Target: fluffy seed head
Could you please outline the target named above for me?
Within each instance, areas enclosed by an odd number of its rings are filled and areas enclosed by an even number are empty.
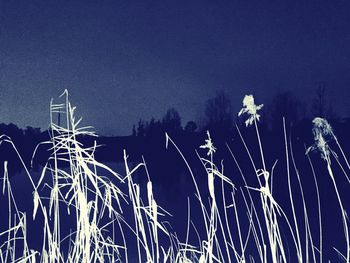
[[[244,99],[243,100],[243,108],[239,111],[238,116],[240,116],[246,113],[247,114],[249,115],[248,119],[245,122],[246,126],[252,125],[254,121],[259,121],[260,117],[260,116],[258,113],[258,112],[263,106],[263,104],[259,105],[256,105],[254,99],[253,95],[245,95]]]

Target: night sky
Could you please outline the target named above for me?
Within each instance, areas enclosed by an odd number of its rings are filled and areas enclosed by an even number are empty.
[[[47,128],[49,121],[49,104],[51,97],[56,98],[67,88],[71,95],[72,103],[77,106],[78,115],[82,116],[86,125],[93,125],[99,133],[110,135],[127,135],[131,133],[132,125],[140,119],[161,118],[169,107],[175,107],[183,118],[183,122],[200,119],[207,99],[214,96],[217,90],[224,90],[229,94],[235,110],[238,111],[244,94],[255,93],[258,103],[267,103],[275,91],[292,90],[308,104],[317,85],[320,81],[330,90],[334,108],[344,114],[349,113],[350,88],[350,0],[314,1],[188,1],[100,1],[0,0],[0,122],[12,122],[21,127],[29,126]]]

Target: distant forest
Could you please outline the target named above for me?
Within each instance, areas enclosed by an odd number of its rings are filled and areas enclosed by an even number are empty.
[[[250,128],[246,128],[242,118],[238,118],[237,113],[233,112],[231,102],[228,95],[221,90],[212,98],[207,100],[202,120],[193,120],[183,124],[180,113],[174,108],[169,108],[162,119],[140,120],[132,127],[130,136],[118,136],[108,137],[101,135],[97,137],[86,136],[78,139],[85,145],[92,146],[95,142],[102,147],[96,148],[96,158],[102,162],[121,162],[123,158],[123,150],[126,149],[129,155],[129,160],[139,161],[144,157],[150,164],[162,162],[163,166],[167,165],[166,159],[176,160],[176,158],[166,158],[170,153],[165,148],[165,132],[176,141],[195,163],[196,157],[193,152],[204,142],[208,130],[214,141],[221,149],[226,149],[225,144],[229,143],[239,136],[236,130],[245,128],[245,137],[254,136],[254,132]],[[317,117],[322,117],[328,120],[340,138],[344,137],[350,132],[350,118],[339,118],[337,113],[332,108],[326,88],[320,85],[315,91],[313,100],[307,105],[303,104],[291,91],[285,91],[275,94],[269,104],[265,104],[261,111],[261,117],[259,123],[260,130],[267,141],[274,141],[274,139],[283,137],[283,128],[282,121],[284,116],[286,126],[292,137],[306,145],[312,144],[312,118]],[[14,124],[0,124],[0,134],[8,136],[13,140],[27,165],[32,165],[34,169],[44,163],[50,155],[50,149],[44,144],[38,146],[38,144],[49,140],[49,132],[28,126],[24,129],[20,129]],[[15,153],[11,154],[10,146],[3,145],[0,149],[0,161],[9,160],[9,168],[14,174],[22,168]],[[271,152],[271,158],[275,158],[274,153],[278,156],[279,152],[274,148]],[[344,148],[349,149],[348,142],[344,141]],[[182,167],[178,163],[176,167]],[[222,152],[221,157],[226,155]]]
[[[158,135],[165,132],[180,133],[182,132],[187,133],[200,132],[209,130],[228,135],[232,132],[236,123],[240,125],[240,121],[237,117],[237,113],[233,112],[231,102],[229,97],[225,92],[221,91],[213,98],[207,101],[202,120],[198,124],[196,120],[188,121],[185,125],[181,121],[181,117],[178,111],[174,108],[169,108],[161,120],[152,119],[148,121],[140,120],[133,128],[132,134],[139,137]],[[320,117],[334,121],[339,120],[338,114],[335,112],[329,99],[329,95],[324,85],[320,85],[315,91],[314,97],[311,102],[307,105],[297,98],[293,92],[289,91],[283,91],[274,95],[271,102],[263,107],[261,113],[261,123],[267,130],[273,130],[280,129],[282,117],[284,117],[288,126],[295,126],[298,122],[316,117]]]

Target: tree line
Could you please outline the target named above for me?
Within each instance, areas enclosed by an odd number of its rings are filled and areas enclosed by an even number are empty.
[[[133,127],[131,135],[141,137],[157,136],[165,132],[173,134],[201,132],[208,130],[221,133],[228,134],[234,129],[235,123],[242,125],[241,121],[235,117],[237,114],[233,112],[230,97],[225,91],[220,91],[212,98],[207,100],[205,106],[203,119],[198,124],[198,121],[192,120],[183,125],[180,113],[174,108],[169,108],[161,119],[157,120],[153,117],[149,122],[141,119]],[[329,99],[328,89],[321,83],[315,90],[312,101],[307,105],[303,102],[291,91],[281,91],[275,94],[270,102],[264,106],[261,112],[262,118],[261,124],[267,129],[272,130],[280,129],[283,116],[288,126],[296,125],[299,121],[316,117],[320,117],[332,120],[339,119],[333,108],[331,101]]]

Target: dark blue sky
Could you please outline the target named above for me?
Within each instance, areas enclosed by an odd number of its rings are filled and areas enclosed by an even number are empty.
[[[347,102],[350,96],[350,1],[280,1],[98,1],[0,0],[0,122],[13,122],[22,127],[29,125],[47,128],[49,119],[48,108],[50,97],[58,97],[66,87],[70,91],[72,102],[78,106],[78,114],[82,116],[85,124],[92,125],[102,134],[129,134],[133,124],[140,119],[160,118],[170,106],[177,108],[185,122],[191,119],[199,119],[207,99],[214,96],[217,90],[225,90],[230,94],[234,109],[238,111],[244,94],[255,93],[259,103],[267,103],[272,94],[278,90],[291,89],[308,103],[318,82],[325,82],[336,108],[345,113],[350,112]]]

